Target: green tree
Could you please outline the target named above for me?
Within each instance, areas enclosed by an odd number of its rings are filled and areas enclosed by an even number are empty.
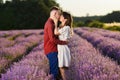
[[[12,0],[12,2],[20,2],[20,0]]]
[[[0,4],[4,3],[3,2],[3,0],[0,0]]]
[[[95,21],[90,22],[88,25],[90,27],[102,28],[104,25],[103,23],[95,20]]]
[[[113,12],[106,15],[101,18],[100,21],[107,23],[116,22],[120,22],[120,11],[113,11]]]
[[[51,7],[55,5],[60,6],[54,1],[56,0],[13,0],[11,2],[9,1],[8,0],[5,4],[4,3],[0,9],[0,29],[5,29],[3,30],[8,29],[37,29],[44,28],[45,21],[46,21],[49,16],[49,12]]]
[[[81,27],[85,26],[84,22],[80,21],[76,22],[76,24],[77,27]]]

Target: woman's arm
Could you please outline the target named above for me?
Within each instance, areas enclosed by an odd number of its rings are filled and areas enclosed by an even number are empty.
[[[59,31],[58,30],[57,24],[55,24],[54,34],[56,35],[60,35]]]
[[[58,25],[58,19],[56,18],[54,18],[54,22],[55,26],[54,33],[56,35],[60,35],[59,31],[58,30],[57,23]]]

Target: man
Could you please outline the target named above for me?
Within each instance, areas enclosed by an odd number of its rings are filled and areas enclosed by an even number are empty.
[[[58,76],[58,70],[59,72],[58,67],[58,59],[57,54],[58,56],[57,44],[64,45],[68,43],[65,41],[60,41],[58,38],[58,36],[54,35],[54,27],[55,29],[54,20],[53,22],[54,18],[57,18],[59,20],[61,12],[61,10],[57,7],[55,6],[51,8],[50,12],[50,16],[46,22],[44,28],[44,51],[47,56],[47,57],[49,61],[50,71],[50,75],[51,73],[54,77],[55,78],[59,77]]]

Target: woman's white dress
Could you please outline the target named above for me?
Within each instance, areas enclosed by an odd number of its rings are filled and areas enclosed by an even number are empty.
[[[71,58],[70,51],[68,47],[68,45],[59,45],[57,46],[58,50],[58,66],[61,67],[69,67],[70,66]],[[61,40],[66,40],[70,38],[70,27],[68,26],[64,26],[64,27],[59,29],[58,32],[60,33],[59,38]]]

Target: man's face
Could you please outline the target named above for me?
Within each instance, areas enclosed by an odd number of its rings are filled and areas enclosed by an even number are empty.
[[[57,11],[56,12],[55,16],[58,20],[59,19],[61,15],[61,11],[59,10]]]

